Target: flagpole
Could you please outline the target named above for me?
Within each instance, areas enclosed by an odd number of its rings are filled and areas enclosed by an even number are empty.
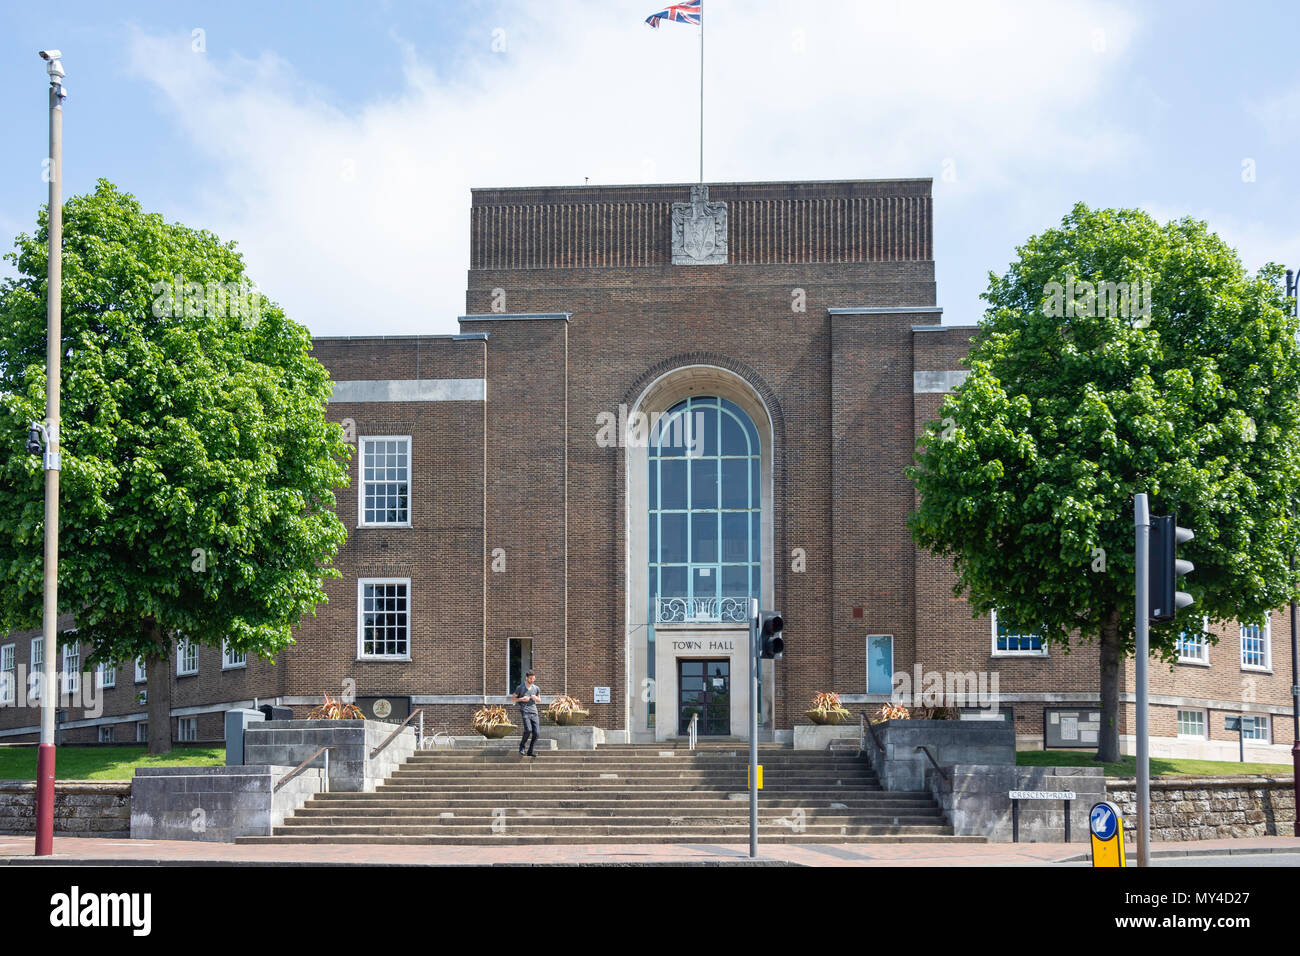
[[[703,166],[704,106],[704,35],[702,3],[701,1],[700,14],[700,132],[700,185],[704,184]]]

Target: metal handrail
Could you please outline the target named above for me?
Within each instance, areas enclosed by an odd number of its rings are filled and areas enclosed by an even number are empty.
[[[924,752],[940,777],[945,783],[950,782],[948,775],[944,769],[938,764],[927,746],[922,745],[916,747],[916,751]]]
[[[866,712],[860,712],[860,716],[861,728],[866,730],[864,734],[860,728],[860,752],[866,749],[865,745],[868,734],[877,750],[884,755],[884,749],[877,736],[873,726]]]
[[[335,748],[331,746],[323,746],[302,762],[278,781],[273,787],[273,792],[277,792],[288,782],[306,770],[309,764],[324,753],[323,766],[324,771],[322,792],[329,793],[329,752]]]
[[[698,712],[693,714],[688,725],[688,729],[689,749],[693,751],[696,747],[698,718],[699,716]]]
[[[369,758],[374,758],[377,754],[391,743],[391,741],[397,737],[417,715],[423,720],[423,708],[417,708],[380,744],[370,751]]]

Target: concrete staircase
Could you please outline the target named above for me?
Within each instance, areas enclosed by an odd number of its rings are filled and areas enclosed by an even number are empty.
[[[316,794],[269,836],[239,838],[238,843],[354,843],[480,845],[675,843],[743,843],[748,841],[747,744],[742,741],[707,741],[691,752],[685,744],[603,745],[595,751],[543,751],[533,760],[520,760],[514,748],[417,752],[374,792]],[[764,769],[764,787],[759,796],[760,841],[770,843],[880,843],[945,841],[984,842],[983,838],[955,838],[929,792],[884,792],[868,763],[855,752],[812,752],[764,744],[758,758]]]

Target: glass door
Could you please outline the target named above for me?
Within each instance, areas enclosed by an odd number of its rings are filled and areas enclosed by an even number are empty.
[[[678,659],[679,715],[679,735],[688,734],[692,717],[698,715],[697,731],[700,736],[730,736],[730,680],[728,660],[698,660]]]

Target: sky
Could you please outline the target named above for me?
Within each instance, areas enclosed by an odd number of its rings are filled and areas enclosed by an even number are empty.
[[[31,230],[46,196],[47,80],[39,49],[61,49],[65,68],[64,195],[89,192],[100,177],[137,196],[147,210],[236,242],[258,287],[316,335],[453,333],[464,310],[468,265],[470,189],[475,187],[694,182],[699,175],[699,28],[671,22],[654,31],[643,21],[665,5],[659,0],[346,2],[65,2],[42,5],[0,0],[0,252]],[[1003,273],[1026,238],[1059,223],[1074,204],[1143,208],[1163,221],[1188,215],[1207,221],[1253,270],[1270,261],[1300,267],[1300,6],[1295,0],[1212,2],[824,0],[705,0],[704,175],[708,182],[932,177],[937,291],[946,324],[978,322],[989,272]]]

